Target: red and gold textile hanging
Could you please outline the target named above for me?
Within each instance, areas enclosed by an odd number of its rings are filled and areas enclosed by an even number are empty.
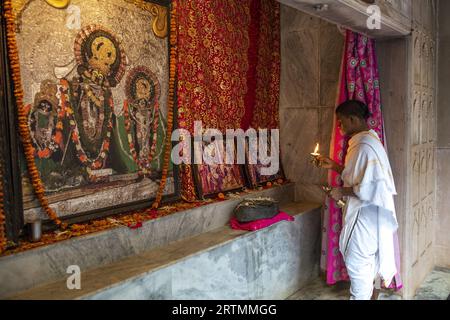
[[[201,121],[204,129],[209,128],[220,129],[224,134],[226,129],[250,128],[277,128],[279,121],[278,111],[280,72],[280,4],[273,0],[253,0],[207,1],[184,0],[179,2],[178,23],[179,27],[178,42],[178,120],[179,128],[187,129],[192,135],[195,121]],[[180,171],[181,175],[182,195],[185,200],[195,200],[195,194],[192,177],[192,171],[189,165],[183,165]]]

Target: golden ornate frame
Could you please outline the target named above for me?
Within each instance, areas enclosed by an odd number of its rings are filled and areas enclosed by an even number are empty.
[[[153,31],[157,37],[162,38],[167,37],[168,33],[168,22],[167,18],[168,12],[168,8],[161,6],[157,4],[148,2],[144,0],[124,0],[129,3],[132,3],[138,7],[151,13],[154,19],[152,25]]]
[[[70,2],[70,0],[45,0],[48,4],[56,8],[62,9],[63,8],[67,7]]]
[[[142,9],[150,12],[153,18],[152,28],[155,35],[160,38],[164,38],[168,36],[168,21],[167,17],[168,13],[168,8],[154,3],[148,2],[144,0],[124,0],[125,2],[133,4]],[[20,16],[25,8],[32,0],[16,0],[12,1],[13,9],[13,13],[15,17],[20,17]],[[48,4],[56,8],[60,9],[64,9],[70,4],[70,0],[43,0]]]

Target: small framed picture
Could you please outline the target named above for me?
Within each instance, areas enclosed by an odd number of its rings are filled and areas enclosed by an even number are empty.
[[[226,163],[227,154],[233,154],[236,160],[236,147],[235,140],[228,140],[227,143],[232,145],[227,148],[225,142],[225,138],[218,140],[214,140],[210,142],[201,141],[193,144],[194,153],[196,160],[193,169],[194,179],[199,197],[204,198],[213,197],[220,193],[241,190],[246,186],[245,175],[243,165],[231,164]],[[202,163],[198,163],[200,158]]]
[[[254,141],[255,145],[254,149],[250,146],[251,140],[246,138],[245,152],[246,162],[245,167],[245,171],[249,187],[254,188],[279,179],[285,179],[285,177],[281,162],[279,149],[271,151],[272,139],[269,131],[267,134],[267,139],[260,139],[260,132],[257,137],[258,138]],[[274,158],[278,160],[278,166],[273,168],[278,169],[276,173],[270,174],[266,174],[263,169],[268,169],[275,164],[273,162]],[[250,152],[257,153],[253,155],[256,161],[250,161]],[[278,157],[272,157],[271,152],[278,152]],[[266,161],[262,161],[264,157],[271,158]],[[261,143],[266,143],[266,149]]]

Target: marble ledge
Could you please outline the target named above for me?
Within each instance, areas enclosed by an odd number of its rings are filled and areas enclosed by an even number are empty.
[[[67,290],[65,280],[49,284],[26,291],[12,297],[11,299],[84,299],[122,298],[128,294],[135,295],[134,298],[143,298],[138,294],[129,292],[138,292],[152,289],[142,287],[153,286],[156,278],[173,286],[174,273],[172,269],[180,268],[185,272],[190,272],[183,265],[196,264],[195,260],[210,259],[214,252],[224,252],[224,256],[232,254],[241,245],[235,245],[236,248],[230,251],[226,248],[232,246],[239,241],[244,244],[252,243],[257,237],[273,238],[275,243],[285,241],[294,246],[292,254],[298,250],[295,246],[304,245],[292,240],[293,235],[287,236],[288,240],[283,239],[286,235],[286,231],[281,231],[277,229],[291,227],[289,222],[283,221],[264,229],[252,232],[231,229],[227,226],[193,237],[175,242],[161,248],[154,249],[145,253],[140,254],[109,265],[105,268],[100,268],[83,273],[82,290]],[[287,229],[289,234],[294,232],[294,239],[300,238],[298,226],[302,224],[309,227],[304,226],[303,233],[310,239],[315,238],[315,228],[320,238],[320,204],[310,203],[290,203],[280,208],[295,217],[296,230]],[[167,293],[151,294],[156,298],[178,298],[171,288]],[[313,272],[315,258],[310,259],[311,253],[305,253],[305,259],[308,259],[307,274]],[[189,286],[187,279],[184,285]],[[258,251],[258,247],[251,249]],[[183,298],[192,298],[190,295]],[[285,286],[290,286],[287,281]],[[308,218],[302,218],[308,214]],[[262,241],[258,241],[259,246]],[[290,263],[295,265],[295,261]]]
[[[281,205],[293,201],[295,186],[292,182],[284,185],[260,191],[254,191],[236,198],[214,203],[144,222],[141,228],[133,230],[123,226],[59,242],[8,256],[0,257],[0,298],[9,295],[66,277],[66,270],[69,265],[78,265],[81,270],[88,270],[113,263],[122,259],[145,252],[154,248],[164,246],[172,242],[201,234],[225,226],[228,222],[236,205],[245,197],[272,197],[278,200]]]

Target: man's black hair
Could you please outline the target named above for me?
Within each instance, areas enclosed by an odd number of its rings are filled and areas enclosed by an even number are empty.
[[[336,114],[339,114],[347,117],[354,116],[359,118],[365,120],[372,116],[367,105],[360,101],[356,100],[348,100],[338,106],[336,110]]]

